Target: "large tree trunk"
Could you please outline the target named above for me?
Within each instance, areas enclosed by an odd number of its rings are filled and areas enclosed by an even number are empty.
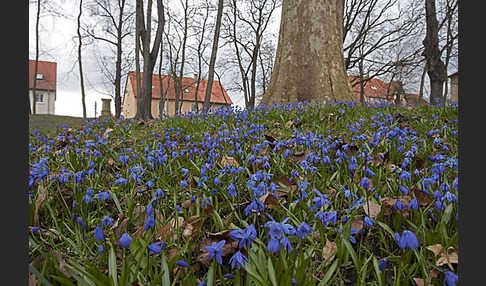
[[[348,101],[354,100],[349,82],[344,66],[342,35],[342,0],[297,0],[293,1],[283,0],[281,22],[275,64],[268,88],[262,99],[263,104],[299,102],[300,101],[319,102],[343,100]]]
[[[121,72],[122,56],[122,34],[123,16],[125,4],[125,0],[121,0],[120,5],[119,18],[117,30],[117,55],[115,75],[115,117],[120,119],[122,102],[121,101],[121,76],[122,70]]]
[[[442,102],[443,88],[443,84],[447,74],[445,66],[441,59],[441,53],[439,47],[438,31],[439,31],[437,18],[436,17],[436,9],[435,0],[425,0],[426,18],[426,36],[423,42],[424,48],[423,54],[426,59],[427,73],[430,80],[430,104],[439,104]]]
[[[79,42],[78,47],[78,58],[80,77],[81,92],[82,104],[83,114],[83,118],[86,119],[86,108],[85,95],[84,80],[82,66],[82,57],[81,53],[82,47],[82,39],[80,31],[80,27],[81,23],[80,22],[82,14],[82,6],[83,2],[84,1],[80,0],[79,8],[79,12],[77,20],[78,27],[77,28],[77,33]]]
[[[210,101],[214,77],[214,73],[216,58],[217,56],[218,44],[222,19],[223,5],[223,0],[219,0],[218,4],[218,8],[216,22],[215,32],[213,42],[212,50],[210,59],[208,77],[208,81],[203,108],[203,110],[207,112],[210,106]]]
[[[137,109],[136,116],[137,117],[139,113],[139,109],[143,108],[144,97],[143,97],[141,84],[140,67],[140,54],[141,46],[140,48],[141,26],[141,17],[143,17],[141,9],[142,4],[142,0],[136,0],[136,19],[135,50],[135,54],[136,76],[136,86],[137,94],[136,105]]]

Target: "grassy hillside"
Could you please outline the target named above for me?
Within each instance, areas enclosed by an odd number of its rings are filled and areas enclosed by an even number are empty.
[[[42,132],[53,134],[55,134],[56,130],[64,124],[70,127],[74,128],[78,128],[86,121],[81,117],[76,117],[56,115],[44,114],[29,115],[29,129],[31,133],[35,129]]]
[[[60,285],[400,285],[452,285],[457,278],[458,260],[458,141],[457,106],[438,107],[424,106],[415,109],[393,106],[356,106],[352,102],[321,106],[301,104],[259,108],[253,111],[220,111],[212,115],[187,116],[152,121],[116,120],[90,120],[79,128],[63,129],[61,136],[47,137],[42,134],[31,134],[29,189],[29,258],[31,279]]]

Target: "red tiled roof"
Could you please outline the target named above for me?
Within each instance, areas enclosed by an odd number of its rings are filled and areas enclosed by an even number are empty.
[[[212,103],[232,104],[233,103],[226,91],[221,85],[219,81],[214,80],[213,83],[210,101]],[[187,77],[183,77],[182,80],[183,98],[180,100],[191,101],[195,101],[195,91],[197,82],[193,78]],[[164,92],[169,85],[169,91],[166,99],[171,99],[175,100],[175,94],[174,81],[172,77],[167,75],[162,75],[162,85]],[[152,99],[161,99],[160,88],[159,74],[153,74],[152,78]],[[208,82],[207,80],[200,80],[200,84],[198,89],[197,100],[202,103],[204,100]],[[131,82],[134,95],[137,96],[136,87],[136,72],[130,71],[128,74],[128,78]],[[143,73],[141,71],[139,76],[143,77]]]
[[[392,82],[390,86],[388,85],[390,84],[378,79],[374,78],[365,82],[364,93],[365,97],[369,97],[387,99],[387,94],[393,94],[395,90],[398,86],[398,82]],[[356,96],[359,101],[360,98],[360,91],[359,76],[349,75],[349,79],[352,87],[353,92]],[[391,96],[389,99],[390,100],[394,99]]]
[[[43,74],[43,79],[37,79],[36,84],[36,89],[56,90],[57,62],[38,61],[37,69],[37,73]],[[30,90],[33,86],[34,78],[34,66],[35,60],[29,60],[29,86]]]

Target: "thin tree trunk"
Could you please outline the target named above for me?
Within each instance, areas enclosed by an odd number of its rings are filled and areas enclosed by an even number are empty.
[[[424,55],[426,59],[427,71],[430,81],[430,85],[431,89],[430,94],[430,103],[435,105],[442,102],[443,88],[443,82],[447,75],[445,66],[441,59],[441,55],[439,47],[438,31],[438,22],[436,16],[436,9],[435,0],[425,0],[426,22],[426,36],[423,42],[424,48]]]
[[[423,99],[423,95],[425,79],[425,76],[427,72],[426,65],[424,65],[424,68],[421,77],[420,85],[419,90],[419,104]]]
[[[83,1],[81,0],[80,0],[79,11],[77,22],[78,25],[77,32],[79,42],[78,49],[78,59],[80,76],[81,94],[82,98],[83,118],[86,119],[86,108],[85,95],[84,80],[82,68],[82,57],[81,53],[82,47],[82,39],[80,31],[80,27],[81,23],[80,22],[82,14],[82,5]]]
[[[135,53],[136,75],[136,83],[137,97],[136,104],[137,108],[136,117],[137,117],[139,113],[139,109],[143,108],[143,103],[144,99],[143,92],[141,85],[140,64],[140,42],[141,26],[141,22],[140,18],[144,15],[141,15],[141,6],[143,5],[142,0],[136,0],[136,20]]]
[[[203,109],[204,111],[208,111],[210,104],[214,74],[215,65],[217,54],[219,38],[222,19],[223,5],[223,0],[219,0],[218,5],[218,9],[217,14],[215,31],[211,55],[209,67],[208,77],[208,81],[206,91],[204,104]]]
[[[30,108],[30,95],[29,98],[29,113],[32,112],[32,114],[36,114],[36,96],[37,74],[38,69],[39,51],[39,24],[40,20],[41,0],[37,0],[37,5],[36,26],[36,53],[34,65],[33,83],[32,90],[33,97],[32,111]]]
[[[185,56],[186,45],[187,41],[188,27],[188,17],[187,13],[188,7],[188,0],[185,1],[184,14],[184,31],[182,47],[181,64],[180,70],[179,73],[179,90],[178,90],[180,98],[182,102],[178,108],[177,114],[180,114],[183,105],[184,99],[182,82],[184,74]]]
[[[159,72],[158,70],[159,75],[160,95],[161,95],[159,103],[159,115],[160,119],[162,119],[164,114],[165,98],[165,94],[163,91],[163,83],[162,74],[163,54],[163,40],[161,40],[160,49],[160,55]]]
[[[352,101],[353,97],[348,78],[344,66],[344,61],[342,39],[342,16],[341,10],[343,4],[338,1],[330,0],[297,0],[293,1],[283,0],[282,7],[282,13],[276,59],[270,82],[266,92],[263,97],[262,104],[269,105],[273,103],[285,103],[307,101],[325,103],[327,98],[331,101],[343,100]]]
[[[121,112],[121,76],[122,70],[121,72],[122,54],[122,34],[123,16],[125,4],[126,0],[121,0],[121,2],[119,14],[119,18],[117,30],[117,55],[115,75],[115,116],[117,119],[120,118]]]

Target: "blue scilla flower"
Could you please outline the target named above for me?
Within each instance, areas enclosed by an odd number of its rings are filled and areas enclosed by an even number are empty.
[[[418,202],[416,198],[415,198],[413,199],[412,199],[408,206],[409,209],[418,209]]]
[[[370,227],[374,225],[375,224],[375,220],[372,219],[367,216],[365,216],[364,219],[364,224],[368,227]]]
[[[249,216],[252,212],[259,213],[264,211],[264,206],[260,199],[254,199],[244,210],[244,214],[245,216]]]
[[[102,201],[111,199],[111,196],[109,192],[105,191],[98,193],[94,195],[94,198],[99,200]]]
[[[297,280],[294,278],[292,278],[291,281],[292,285],[293,285],[297,284]]]
[[[178,260],[177,259],[176,264],[182,267],[189,267],[189,265],[186,261],[182,260]]]
[[[303,239],[311,233],[309,232],[313,232],[314,231],[311,226],[304,222],[302,222],[298,227],[296,233],[296,237],[300,239]]]
[[[402,185],[399,185],[399,190],[402,194],[406,195],[409,191],[410,190],[406,187]]]
[[[127,233],[123,233],[119,241],[121,247],[126,248],[128,248],[130,245],[132,241],[132,238]]]
[[[95,230],[94,235],[95,239],[99,241],[103,241],[104,240],[104,236],[102,227],[101,226],[97,226]]]
[[[153,243],[148,246],[149,251],[156,254],[160,254],[163,249],[165,249],[166,245],[166,243],[164,242],[159,242],[161,241]]]
[[[419,243],[417,238],[415,234],[412,232],[408,230],[404,230],[401,236],[397,233],[395,233],[395,238],[398,243],[398,244],[401,249],[405,249],[407,248],[413,250],[419,247]]]
[[[364,172],[365,175],[369,177],[374,177],[376,175],[371,169],[367,168],[366,168]]]
[[[394,208],[400,211],[406,208],[406,206],[402,201],[397,199],[395,203]]]
[[[400,180],[406,181],[410,182],[411,180],[411,174],[405,170],[403,170],[400,174],[399,176]]]
[[[370,185],[369,179],[367,177],[363,177],[363,178],[360,183],[361,184],[359,185],[365,189],[369,189]]]
[[[102,220],[102,226],[107,227],[108,225],[113,226],[113,220],[114,222],[113,218],[112,218],[108,215],[106,215]]]
[[[445,204],[441,201],[440,200],[436,200],[434,203],[434,207],[435,209],[440,211],[445,209],[446,208]]]
[[[244,269],[245,268],[248,261],[247,257],[244,255],[238,250],[230,259],[229,262],[231,265],[231,266],[233,270],[236,266],[237,267],[239,271],[242,265]]]
[[[151,215],[153,210],[153,208],[152,203],[149,203],[146,208],[146,211],[147,215]]]
[[[230,237],[234,240],[240,240],[239,247],[240,248],[246,247],[249,248],[251,244],[251,240],[255,240],[257,235],[256,229],[255,228],[253,224],[252,224],[247,227],[247,228],[243,230],[239,229],[231,231],[230,233]]]
[[[103,251],[103,245],[98,245],[98,253],[102,253]]]
[[[387,266],[388,262],[388,260],[386,259],[381,259],[378,264],[379,270],[383,272]]]
[[[154,227],[155,225],[155,220],[154,215],[150,215],[150,217],[149,215],[144,226],[144,230],[147,231],[149,229]]]
[[[280,241],[280,245],[281,245],[283,249],[287,249],[289,253],[291,252],[293,248],[292,248],[289,238],[287,236],[283,236],[285,237],[282,237]]]
[[[441,201],[446,200],[450,203],[458,201],[457,200],[457,196],[454,194],[448,191],[442,196],[441,200],[443,200]]]
[[[84,229],[86,229],[86,223],[84,222],[83,221],[81,217],[78,217],[77,219],[77,223]]]
[[[236,187],[234,186],[233,181],[227,188],[228,195],[233,197],[237,197]]]
[[[447,271],[445,274],[444,280],[443,282],[443,286],[455,286],[458,280],[458,276],[452,272],[451,271]]]
[[[221,256],[223,253],[222,247],[223,247],[226,241],[224,240],[222,240],[218,242],[211,242],[213,243],[209,246],[204,247],[204,248],[209,254],[209,259],[216,258],[217,263],[221,265],[222,263],[222,256]]]

